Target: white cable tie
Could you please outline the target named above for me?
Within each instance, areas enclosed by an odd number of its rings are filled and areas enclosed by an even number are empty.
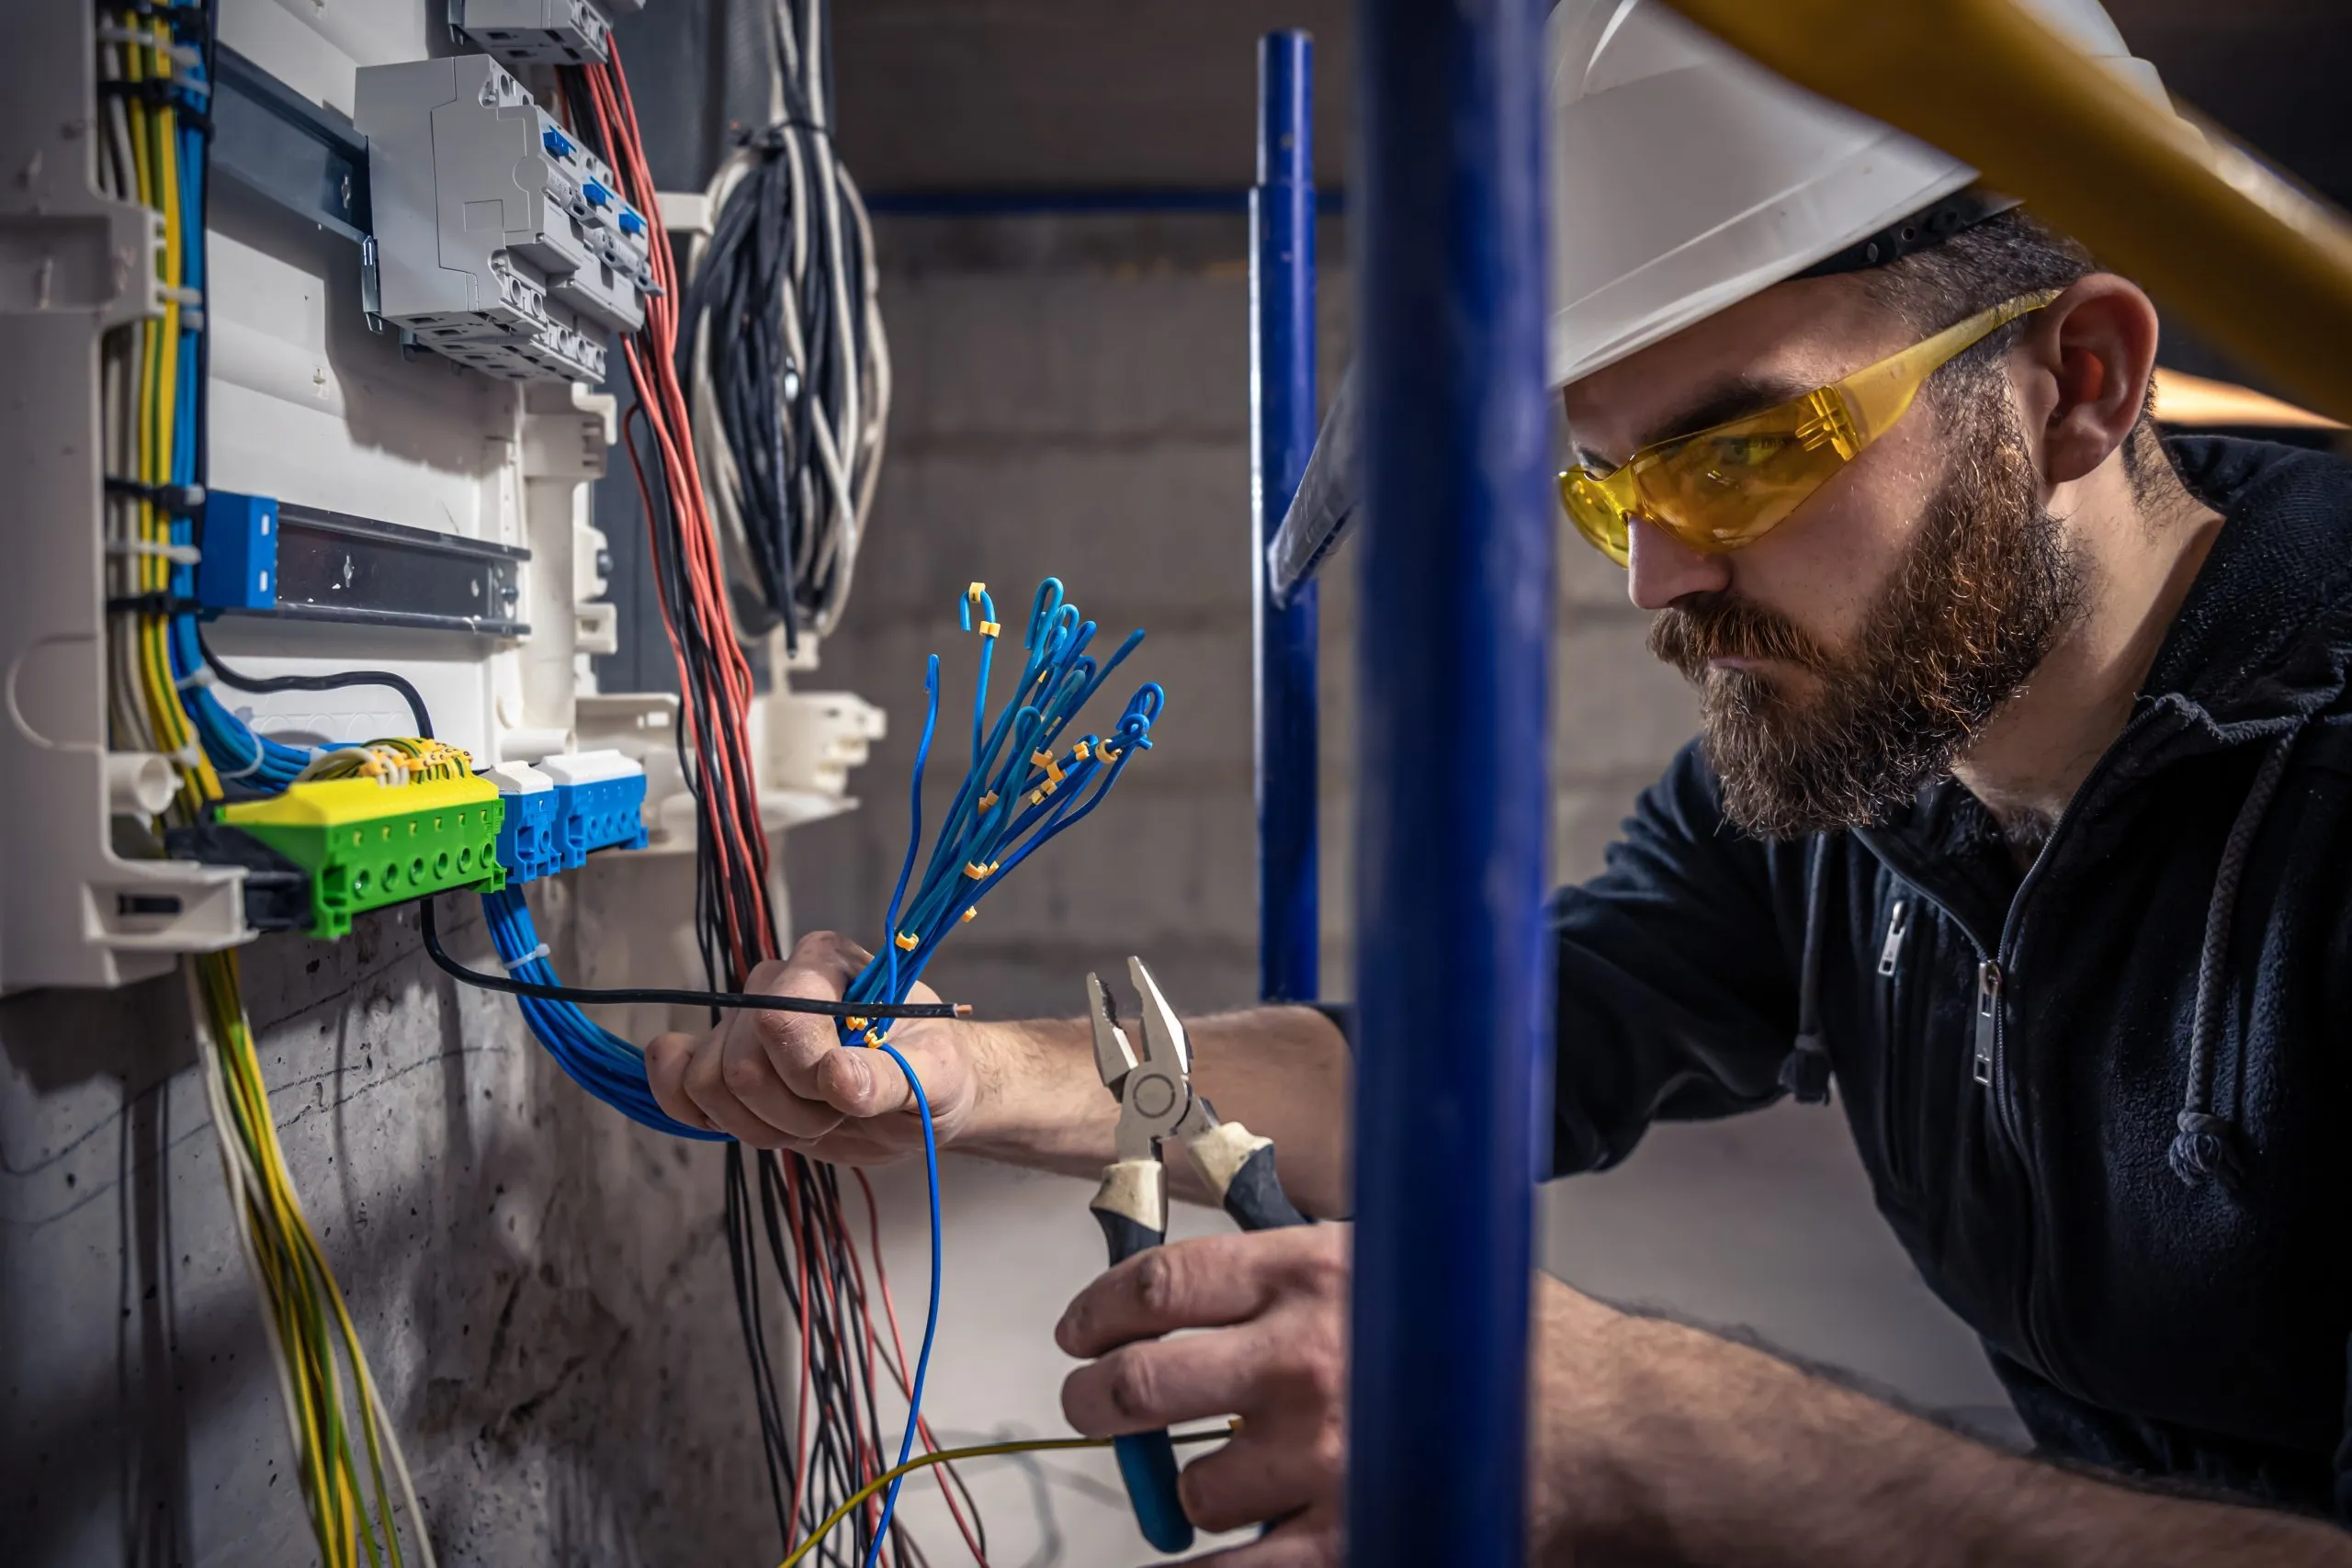
[[[203,290],[186,287],[166,285],[159,288],[156,291],[163,299],[187,308],[201,308],[204,303]]]
[[[191,740],[178,750],[167,754],[168,758],[184,769],[194,769],[205,761],[205,754],[197,741]]]
[[[248,738],[252,739],[255,748],[253,758],[248,764],[235,771],[218,773],[218,777],[223,783],[243,779],[260,771],[266,762],[266,748],[260,737],[248,731]]]
[[[200,667],[174,682],[175,689],[183,691],[209,687],[216,683],[218,678],[216,673],[209,665]]]
[[[200,563],[202,554],[198,547],[143,539],[108,540],[107,548],[110,554],[137,557],[157,557],[179,565],[194,566]]]
[[[531,952],[511,960],[501,957],[501,964],[510,976],[522,967],[548,957],[552,953],[549,946],[543,941]]]

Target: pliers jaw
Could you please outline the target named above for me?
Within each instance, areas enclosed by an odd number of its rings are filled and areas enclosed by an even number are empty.
[[[1161,1157],[1161,1140],[1189,1136],[1216,1124],[1214,1115],[1193,1093],[1189,1081],[1189,1044],[1182,1023],[1139,958],[1130,958],[1129,968],[1142,1002],[1140,1058],[1135,1052],[1131,1037],[1118,1021],[1114,1000],[1096,975],[1088,976],[1090,1006],[1098,1073],[1122,1105],[1114,1142],[1121,1160],[1154,1160]]]
[[[1124,1100],[1123,1089],[1126,1077],[1138,1063],[1126,1033],[1118,1021],[1114,998],[1096,974],[1090,972],[1087,976],[1089,1009],[1096,1066],[1102,1084],[1117,1098]]]

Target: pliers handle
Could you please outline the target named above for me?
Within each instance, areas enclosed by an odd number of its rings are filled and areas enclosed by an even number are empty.
[[[1091,1207],[1102,1229],[1113,1266],[1163,1243],[1168,1222],[1162,1141],[1181,1142],[1223,1207],[1243,1231],[1260,1231],[1310,1223],[1289,1201],[1279,1180],[1273,1143],[1236,1122],[1220,1122],[1206,1100],[1190,1089],[1188,1044],[1182,1025],[1138,958],[1130,958],[1130,971],[1143,998],[1143,1055],[1139,1061],[1113,1011],[1109,994],[1093,974],[1088,976],[1098,1068],[1122,1106],[1117,1142],[1120,1157],[1107,1168]],[[1178,1462],[1167,1430],[1118,1437],[1114,1449],[1143,1535],[1159,1551],[1189,1550],[1195,1534],[1178,1496]]]

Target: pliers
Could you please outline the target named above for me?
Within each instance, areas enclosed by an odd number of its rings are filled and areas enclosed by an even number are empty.
[[[1272,1140],[1251,1134],[1239,1122],[1220,1121],[1207,1100],[1191,1089],[1189,1043],[1182,1025],[1139,957],[1129,958],[1129,974],[1140,995],[1141,1057],[1118,1021],[1113,997],[1095,974],[1088,974],[1089,1010],[1098,1075],[1120,1104],[1114,1164],[1106,1167],[1091,1208],[1104,1233],[1113,1266],[1164,1242],[1168,1209],[1162,1147],[1169,1139],[1181,1143],[1226,1211],[1247,1232],[1309,1224],[1290,1201],[1278,1179]],[[1169,1434],[1164,1430],[1117,1438],[1115,1454],[1143,1535],[1159,1551],[1179,1551],[1192,1546],[1194,1533],[1177,1495],[1177,1463]]]

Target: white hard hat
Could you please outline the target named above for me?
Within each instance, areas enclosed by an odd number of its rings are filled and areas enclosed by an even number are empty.
[[[1974,169],[1890,127],[1792,85],[1694,26],[1659,0],[1560,0],[1547,21],[1553,293],[1548,357],[1553,383],[1567,384],[1831,257],[1949,197],[1959,200],[1946,225],[1983,215],[1965,208]],[[2154,66],[2133,57],[2098,0],[2026,0],[2043,21],[2159,103],[2170,103]]]

